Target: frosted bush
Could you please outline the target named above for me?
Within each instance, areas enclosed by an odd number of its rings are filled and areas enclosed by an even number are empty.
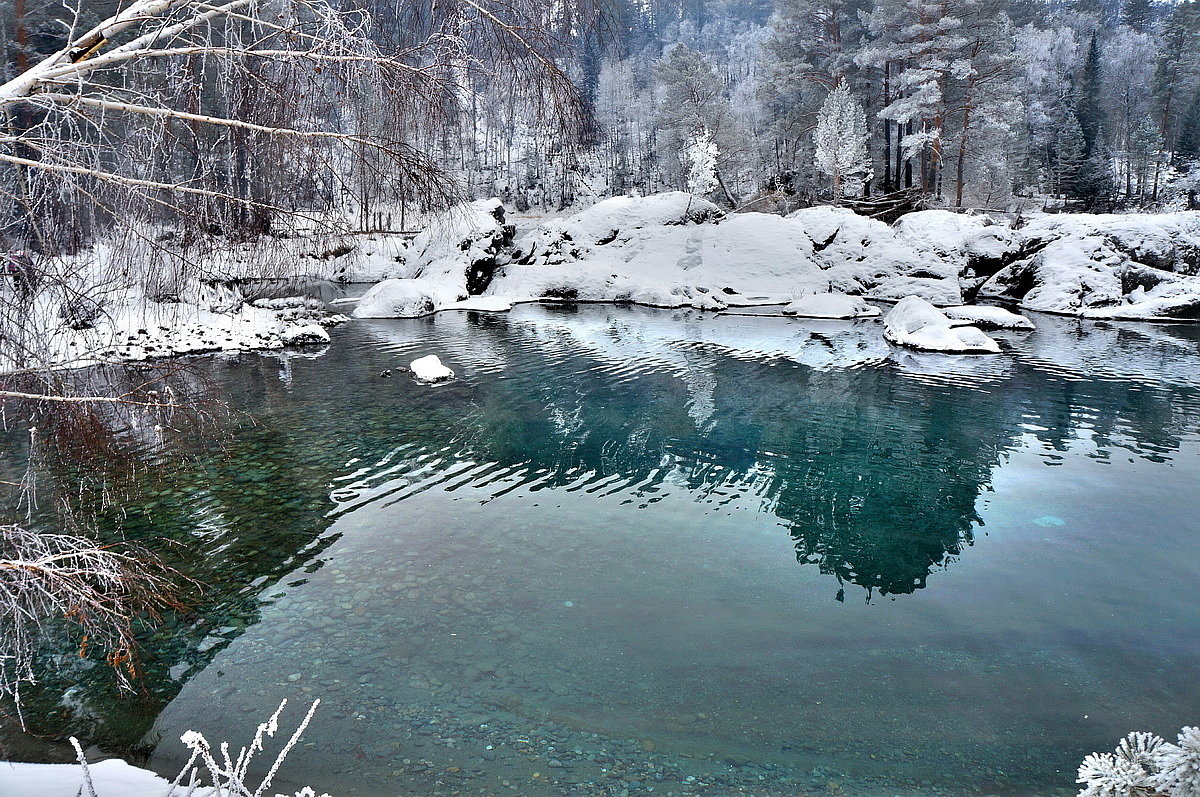
[[[1178,744],[1172,744],[1151,733],[1134,732],[1125,737],[1113,753],[1094,753],[1087,756],[1079,767],[1077,782],[1083,785],[1078,797],[1200,797],[1200,727],[1184,727],[1178,735]]]
[[[204,735],[191,729],[181,736],[182,743],[191,750],[191,756],[162,797],[265,797],[270,794],[270,786],[281,765],[297,743],[310,722],[320,702],[319,698],[314,703],[273,762],[266,775],[256,787],[247,781],[250,765],[256,754],[263,751],[265,739],[278,733],[280,716],[287,703],[284,699],[267,721],[259,725],[250,745],[242,748],[235,757],[231,759],[229,744],[223,741],[215,752]],[[122,797],[97,792],[81,746],[76,738],[70,737],[83,773],[82,797]],[[305,787],[294,793],[293,797],[318,797],[312,787]],[[205,774],[212,785],[204,785]],[[277,793],[274,797],[286,797]],[[319,797],[330,797],[325,793]]]
[[[1158,770],[1153,776],[1152,781],[1156,787],[1173,797],[1200,797],[1200,727],[1190,726],[1182,729],[1178,735],[1178,745],[1164,744],[1157,758]]]

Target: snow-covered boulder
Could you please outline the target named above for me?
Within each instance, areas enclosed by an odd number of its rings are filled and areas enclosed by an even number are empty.
[[[817,318],[848,319],[866,317],[875,317],[881,315],[881,310],[858,297],[837,293],[817,293],[803,296],[788,304],[783,310],[783,314],[802,317]]]
[[[389,279],[375,285],[360,299],[353,312],[355,318],[409,318],[430,315],[447,305],[467,298],[465,290],[454,285],[426,279]]]
[[[830,273],[830,289],[890,301],[897,301],[907,295],[918,295],[937,305],[960,304],[963,298],[958,280],[960,264],[929,250],[921,250],[884,222],[859,215],[846,208],[821,206],[794,211],[788,218],[799,223],[812,243],[814,261],[821,270]]]
[[[664,227],[702,223],[719,218],[723,212],[713,202],[684,192],[667,192],[644,197],[615,197],[604,200],[570,217],[546,221],[523,239],[518,246],[521,262],[528,264],[554,265],[582,258],[594,246],[606,245],[637,230],[653,227]]]
[[[1000,353],[999,345],[977,328],[972,326],[955,326],[953,321],[931,304],[917,296],[909,296],[901,300],[884,318],[884,338],[892,343],[924,351],[959,353]]]
[[[314,324],[286,328],[281,335],[281,339],[284,344],[290,346],[319,344],[330,343],[329,333],[322,326]]]
[[[411,362],[409,367],[416,380],[425,383],[436,383],[453,379],[455,375],[453,371],[442,363],[437,355],[428,355]]]
[[[508,261],[515,231],[514,227],[506,223],[504,207],[500,200],[494,198],[460,205],[441,214],[424,230],[415,237],[405,254],[406,277],[430,279],[462,285],[467,294],[480,294],[486,289],[497,266]]]
[[[981,287],[980,296],[1016,299],[1023,307],[1034,310],[1096,318],[1163,320],[1194,320],[1200,317],[1200,277],[1194,276],[1200,268],[1200,212],[1155,215],[1139,214],[1104,216],[1085,214],[1067,214],[1038,218],[1021,230],[1032,253],[1001,270]]]
[[[960,321],[984,330],[996,329],[1029,330],[1035,329],[1034,323],[1024,316],[1012,312],[1003,308],[993,306],[973,305],[958,306],[941,308],[942,312],[953,321]]]
[[[970,215],[943,210],[925,210],[904,215],[893,225],[897,236],[910,244],[920,252],[933,255],[955,268],[958,275],[969,278],[979,275],[989,276],[1018,257],[1025,244],[1025,238],[1007,224],[999,223],[987,216]]]
[[[798,295],[833,292],[896,300],[914,293],[938,304],[961,304],[956,264],[924,255],[880,221],[858,216],[848,209],[827,207],[805,209],[785,218],[773,214],[747,213],[720,216],[716,205],[688,194],[671,193],[647,197],[624,197],[605,201],[570,218],[547,222],[518,242],[516,262],[502,267],[486,293],[521,300],[628,302],[664,307],[688,306],[703,309],[786,303]]]

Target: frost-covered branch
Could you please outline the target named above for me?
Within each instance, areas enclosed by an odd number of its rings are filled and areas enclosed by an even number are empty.
[[[1094,753],[1087,756],[1079,767],[1077,782],[1083,785],[1078,797],[1200,797],[1200,728],[1189,726],[1182,729],[1178,735],[1177,744],[1172,744],[1151,733],[1135,732],[1128,734],[1112,753]]]

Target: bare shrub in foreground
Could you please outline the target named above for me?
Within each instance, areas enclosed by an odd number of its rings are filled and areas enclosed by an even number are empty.
[[[236,756],[231,758],[228,743],[222,742],[215,752],[203,734],[189,730],[180,739],[191,751],[190,757],[163,797],[201,796],[206,797],[262,797],[266,795],[281,765],[299,741],[320,703],[319,699],[312,704],[305,716],[275,759],[264,778],[255,786],[248,782],[250,766],[256,754],[263,751],[266,739],[275,735],[279,728],[279,718],[287,703],[285,698],[267,721],[259,725],[250,746],[242,747]],[[81,794],[85,797],[120,797],[116,795],[101,794],[96,791],[82,747],[75,737],[71,737],[83,775]],[[316,797],[313,788],[305,787],[295,793],[295,797]],[[212,785],[201,785],[205,774]]]

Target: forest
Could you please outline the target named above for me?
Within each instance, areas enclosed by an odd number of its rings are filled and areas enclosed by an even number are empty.
[[[455,199],[497,196],[518,209],[557,211],[616,195],[686,189],[733,209],[785,211],[817,203],[891,197],[928,206],[1103,211],[1185,207],[1195,203],[1200,145],[1200,15],[1197,2],[984,0],[612,0],[558,5],[531,2],[415,4],[385,0],[347,0],[324,8],[305,3],[270,12],[286,24],[268,23],[261,14],[199,12],[206,17],[157,34],[173,46],[136,60],[129,44],[56,83],[2,98],[10,132],[3,152],[5,192],[13,199],[3,226],[10,248],[77,248],[118,217],[258,235],[287,212],[310,211],[362,230],[411,228],[409,215]],[[101,1],[74,8],[46,0],[6,0],[3,16],[4,79],[10,82],[118,7]],[[109,195],[116,189],[139,192],[133,204]],[[175,185],[171,200],[145,192]]]

